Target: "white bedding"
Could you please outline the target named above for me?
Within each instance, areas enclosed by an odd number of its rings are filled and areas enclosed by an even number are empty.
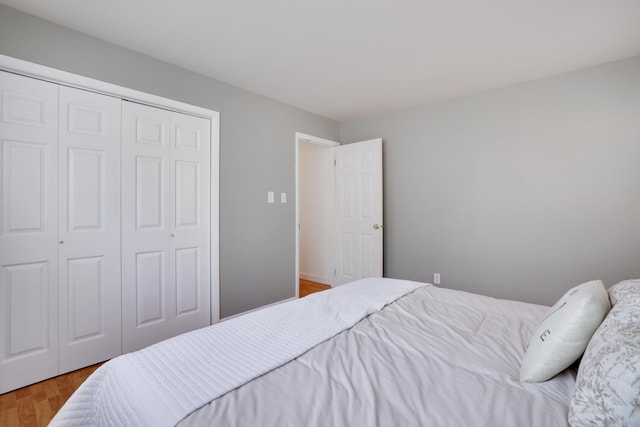
[[[86,380],[56,415],[50,425],[105,426],[172,426],[201,406],[255,378],[288,362],[311,348],[349,328],[368,315],[377,311],[402,296],[424,285],[416,282],[367,279],[343,286],[321,295],[312,296],[262,310],[170,339],[137,352],[121,356],[105,364]]]
[[[91,376],[55,417],[52,425],[179,425],[183,427],[207,425],[350,426],[398,425],[469,426],[566,426],[570,397],[575,381],[575,373],[569,369],[546,383],[532,384],[519,382],[519,368],[529,337],[549,307],[502,300],[405,281],[389,279],[368,279],[253,313],[177,337],[144,350],[114,359]]]
[[[220,397],[192,414],[180,423],[180,427],[192,427],[206,425],[245,426],[487,426],[567,426],[568,407],[575,380],[575,372],[569,370],[544,383],[532,384],[519,382],[519,368],[529,337],[548,310],[548,307],[503,300],[429,286],[418,289],[363,320],[350,329],[314,348],[287,364],[256,379]]]

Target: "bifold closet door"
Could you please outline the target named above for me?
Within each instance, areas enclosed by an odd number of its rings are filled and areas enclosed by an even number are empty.
[[[53,84],[0,71],[0,156],[2,168],[0,178],[0,394],[58,374],[58,323],[57,234],[58,86]]]
[[[151,108],[133,103],[123,102],[123,133],[122,179],[127,184],[122,187],[122,289],[123,353],[133,351],[170,336],[170,325],[169,308],[173,303],[173,294],[167,291],[169,276],[169,248],[170,244],[169,207],[170,127],[171,113],[165,110]]]
[[[210,120],[173,112],[172,117],[172,138],[173,142],[171,172],[171,216],[172,232],[171,247],[172,261],[171,266],[172,282],[176,297],[174,310],[175,316],[173,331],[175,335],[211,324],[210,312],[211,270],[210,239],[210,148],[210,135],[211,129]]]
[[[210,124],[208,120],[129,102],[123,102],[123,207],[122,211],[123,325],[123,352],[133,351],[185,331],[208,325],[210,321],[210,237],[209,223],[210,195]]]
[[[60,374],[121,355],[120,204],[121,118],[121,99],[61,86],[59,101],[59,235],[60,345]]]

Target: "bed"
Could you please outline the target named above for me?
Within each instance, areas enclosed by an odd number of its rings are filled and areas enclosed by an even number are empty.
[[[550,307],[497,299],[410,281],[377,278],[367,279],[254,312],[167,340],[137,352],[118,357],[104,364],[78,389],[52,421],[51,425],[178,425],[183,427],[208,425],[267,426],[342,426],[403,425],[466,426],[470,425],[539,426],[566,425],[576,377],[576,369],[569,368],[543,383],[520,382],[520,366],[530,338]]]

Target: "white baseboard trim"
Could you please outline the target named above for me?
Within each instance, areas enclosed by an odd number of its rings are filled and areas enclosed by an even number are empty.
[[[304,273],[300,272],[300,278],[304,280],[307,280],[331,286],[333,286],[331,279],[332,278],[328,278],[320,276]]]
[[[297,299],[296,297],[292,297],[286,299],[269,304],[239,313],[229,316],[220,319],[221,322],[253,312],[259,310],[263,309]]]

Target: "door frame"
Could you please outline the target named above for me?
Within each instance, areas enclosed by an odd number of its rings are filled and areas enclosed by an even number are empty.
[[[300,247],[300,221],[299,202],[300,198],[299,189],[299,148],[301,143],[311,143],[323,146],[329,148],[340,146],[339,142],[306,134],[297,131],[295,134],[295,224],[295,275],[294,280],[295,298],[299,298],[299,283],[300,277],[299,253]],[[336,192],[335,191],[333,179],[330,183],[332,193]],[[332,255],[331,260],[336,265]],[[334,221],[333,214],[331,220]],[[332,253],[334,249],[332,244]]]
[[[113,84],[4,55],[0,53],[0,69],[5,71],[62,85],[136,102],[147,105],[209,119],[211,124],[211,135],[210,214],[210,260],[211,272],[210,323],[216,323],[220,321],[219,226],[219,193],[220,149],[220,113],[216,111]]]

